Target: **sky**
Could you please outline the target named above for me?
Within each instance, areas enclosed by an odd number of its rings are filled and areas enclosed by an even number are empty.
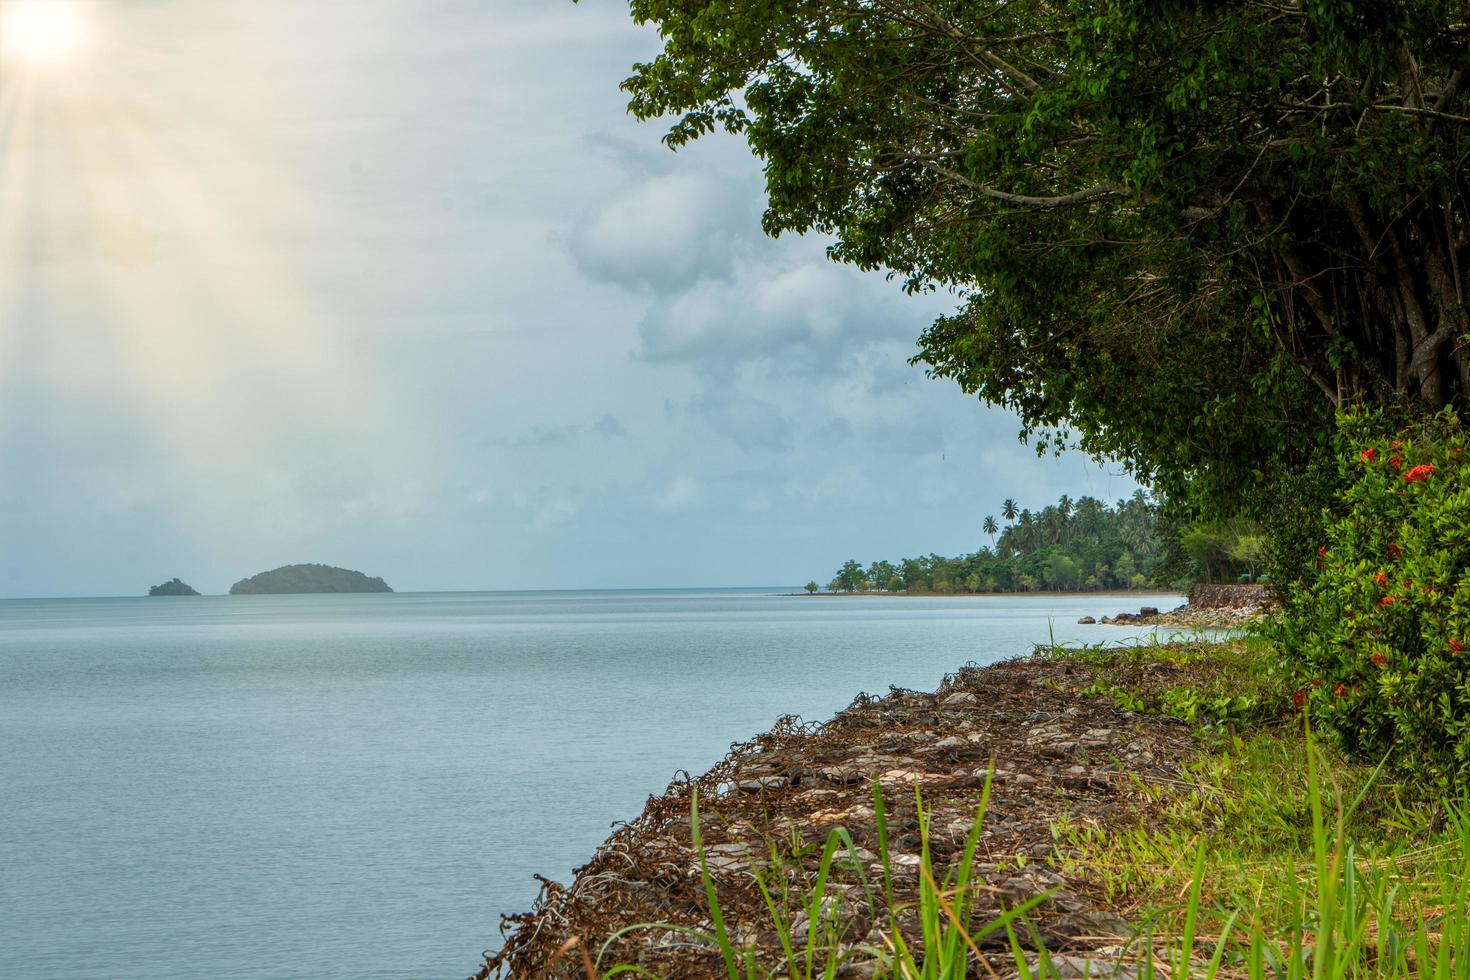
[[[792,585],[829,579],[841,561],[969,552],[987,543],[980,524],[1007,496],[1036,509],[1064,493],[1118,499],[1136,488],[1120,469],[1074,454],[1042,458],[1018,441],[1019,421],[908,365],[917,337],[956,297],[908,297],[894,281],[830,263],[821,237],[763,237],[761,166],[739,139],[721,136],[672,153],[660,143],[661,126],[629,118],[618,84],[659,42],[615,0],[43,0],[70,7],[66,50],[47,60],[0,40],[0,596],[133,595],[176,575],[209,594],[268,567],[313,560],[379,574],[398,590]],[[0,0],[0,18],[29,2]]]

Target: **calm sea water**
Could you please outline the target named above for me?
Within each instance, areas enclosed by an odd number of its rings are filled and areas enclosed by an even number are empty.
[[[1112,597],[813,598],[772,595],[772,590],[731,590],[0,601],[0,978],[461,978],[478,966],[480,950],[498,945],[498,914],[527,909],[536,893],[533,871],[561,878],[680,768],[699,773],[785,712],[827,718],[861,691],[934,687],[947,670],[1023,653],[1046,639],[1116,640],[1145,631],[1073,625],[1078,617],[1136,607],[1137,599]]]

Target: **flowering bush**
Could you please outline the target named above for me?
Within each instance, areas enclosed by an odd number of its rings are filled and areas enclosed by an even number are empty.
[[[1464,456],[1465,432],[1448,412],[1414,430],[1386,437],[1370,417],[1350,416],[1343,422],[1351,451],[1343,454],[1345,492],[1340,507],[1325,520],[1326,538],[1318,547],[1314,571],[1289,594],[1272,627],[1295,681],[1294,703],[1307,709],[1319,728],[1335,734],[1348,749],[1376,758],[1390,753],[1399,766],[1447,782],[1463,783],[1470,774],[1470,564],[1470,460]]]

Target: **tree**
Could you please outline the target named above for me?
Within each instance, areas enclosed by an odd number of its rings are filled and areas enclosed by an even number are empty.
[[[861,589],[865,576],[863,566],[854,560],[847,560],[839,570],[835,580],[837,585],[842,591],[853,592]]]
[[[1019,512],[1015,500],[1010,498],[1003,500],[1002,509],[1002,514],[1004,519],[1008,521],[1014,521],[1017,517]]]
[[[1072,440],[1095,454],[1116,456],[1178,498],[1188,491],[1222,509],[1251,497],[1263,481],[1320,454],[1336,408],[1355,402],[1464,407],[1470,387],[1470,206],[1470,79],[1462,3],[1449,0],[1291,0],[1254,4],[1161,4],[1145,0],[1012,0],[1006,4],[923,0],[772,0],[759,4],[720,4],[705,0],[631,0],[635,20],[656,23],[665,46],[624,83],[636,116],[674,116],[666,141],[676,147],[718,128],[743,135],[765,165],[768,233],[819,231],[834,236],[834,259],[897,272],[911,289],[956,288],[964,305],[923,334],[917,359],[974,394],[1015,409],[1040,446]]]
[[[983,531],[991,538],[993,548],[996,538],[999,528],[993,516],[987,516],[984,520],[982,526]]]
[[[1236,539],[1229,548],[1228,554],[1235,561],[1245,566],[1247,575],[1252,582],[1257,578],[1257,568],[1261,561],[1265,548],[1265,542],[1263,536],[1256,534],[1243,534]]]
[[[898,573],[898,569],[888,561],[876,561],[869,566],[867,577],[877,588],[889,591],[900,591],[890,587],[890,583]]]
[[[808,594],[815,594],[819,589],[818,584],[814,581],[810,581],[803,587]]]

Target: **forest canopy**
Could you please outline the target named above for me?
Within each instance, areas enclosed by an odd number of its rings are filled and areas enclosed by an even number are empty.
[[[1038,512],[1018,508],[1013,500],[1003,501],[1000,511],[1007,523],[1003,528],[990,516],[981,524],[991,543],[973,553],[949,559],[935,554],[893,561],[876,561],[866,568],[850,559],[837,572],[827,589],[833,592],[879,591],[920,593],[1066,591],[1143,588],[1153,583],[1157,572],[1166,571],[1159,532],[1157,507],[1141,491],[1111,506],[1087,495],[1074,501],[1066,495]]]
[[[968,0],[631,0],[634,18],[659,28],[664,50],[624,83],[636,116],[670,120],[666,141],[675,148],[716,129],[741,134],[765,165],[767,233],[825,232],[834,259],[898,274],[912,290],[953,289],[961,306],[923,334],[917,360],[967,390],[1014,409],[1039,447],[1073,441],[1092,453],[1119,458],[1169,497],[1236,513],[1277,475],[1325,455],[1337,410],[1356,403],[1425,411],[1466,403],[1470,372],[1465,159],[1470,155],[1470,33],[1463,4],[1422,0],[1291,0],[1238,4],[1114,0],[975,2]]]

